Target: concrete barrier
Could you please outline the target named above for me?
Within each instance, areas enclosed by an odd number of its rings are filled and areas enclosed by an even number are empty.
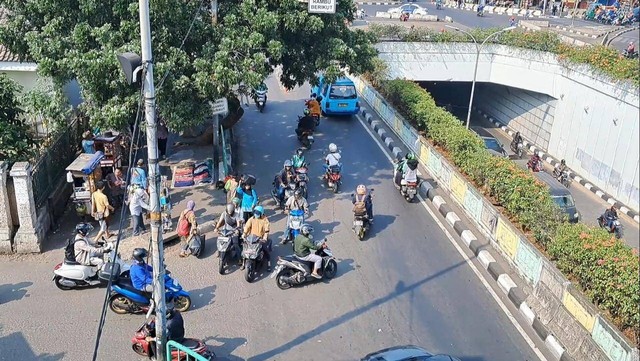
[[[524,235],[503,216],[494,207],[457,169],[432,146],[399,114],[393,109],[379,93],[360,78],[352,77],[362,98],[379,114],[382,120],[418,158],[442,190],[450,194],[450,198],[462,208],[467,217],[491,242],[492,248],[502,255],[509,264],[533,290],[528,296],[524,295],[522,304],[533,311],[531,325],[558,360],[587,360],[636,361],[639,351],[632,345],[612,326],[603,318],[599,312],[556,268]]]

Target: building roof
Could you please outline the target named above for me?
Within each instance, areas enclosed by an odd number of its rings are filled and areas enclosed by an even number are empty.
[[[12,53],[2,44],[0,44],[0,62],[21,62],[21,61],[18,56]],[[7,13],[7,10],[1,7],[0,8],[0,27],[4,24]]]

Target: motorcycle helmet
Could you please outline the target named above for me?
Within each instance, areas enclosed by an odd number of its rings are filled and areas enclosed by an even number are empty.
[[[328,148],[331,153],[334,153],[338,151],[338,148],[336,144],[332,143],[331,143]]]
[[[308,237],[313,231],[314,230],[312,226],[306,223],[302,225],[300,230],[303,235]]]
[[[299,198],[302,197],[302,191],[301,189],[297,189],[296,191],[295,189],[294,196],[295,198]]]
[[[308,109],[304,109],[303,114],[304,112],[305,117],[306,116],[310,115],[310,110]]]
[[[320,95],[316,97],[316,100],[319,102],[321,102],[323,98],[322,95]]]
[[[146,257],[147,259],[148,254],[147,250],[143,248],[135,248],[133,251],[132,255],[133,259],[139,262],[145,262]]]
[[[362,184],[361,184],[357,186],[356,191],[358,195],[365,195],[366,193],[366,186]]]
[[[305,151],[301,148],[299,148],[296,150],[296,154],[298,157],[302,157],[304,152]]]
[[[236,206],[232,203],[226,205],[226,211],[228,215],[232,215],[235,212]]]
[[[561,161],[561,165],[566,165],[566,162],[563,158]]]
[[[312,93],[310,97],[311,99],[315,99],[317,97],[316,93]]]
[[[261,206],[256,206],[253,211],[253,215],[257,217],[261,217],[264,213],[264,208]]]
[[[409,160],[414,160],[416,159],[415,155],[411,152],[409,152],[408,154],[407,152],[406,159]]]
[[[232,200],[232,203],[236,208],[240,206],[241,200],[237,197]]]
[[[285,168],[289,168],[292,167],[292,163],[290,159],[289,161],[288,159],[284,161],[284,166]]]
[[[88,235],[89,233],[93,228],[90,224],[86,223],[80,223],[75,226],[76,233],[77,233],[83,236],[83,237]]]

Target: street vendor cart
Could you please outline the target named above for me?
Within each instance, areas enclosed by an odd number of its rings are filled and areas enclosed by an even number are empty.
[[[95,150],[103,152],[104,156],[100,163],[101,167],[107,168],[111,168],[110,173],[116,168],[122,167],[123,156],[122,145],[122,134],[114,131],[108,131],[93,137]]]
[[[92,208],[91,203],[92,192],[96,191],[96,182],[102,179],[102,174],[101,163],[105,156],[103,152],[99,151],[93,154],[82,153],[65,169],[67,172],[67,182],[73,185],[73,193],[72,197],[76,211],[79,217],[84,218],[91,213]]]

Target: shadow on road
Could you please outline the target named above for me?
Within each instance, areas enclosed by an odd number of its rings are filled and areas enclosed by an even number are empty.
[[[461,261],[424,278],[421,280],[410,285],[405,285],[403,281],[399,281],[394,292],[382,297],[376,299],[361,307],[348,312],[338,317],[328,321],[314,329],[300,335],[288,342],[271,350],[262,353],[247,359],[253,361],[273,359],[278,355],[292,348],[300,345],[319,336],[321,334],[345,323],[408,292],[410,292],[427,283],[466,263],[465,261]],[[475,361],[473,358],[468,361]]]
[[[231,353],[241,346],[245,345],[247,341],[246,338],[239,337],[229,338],[216,336],[212,337],[209,337],[204,340],[205,343],[209,341],[215,341],[223,344],[212,349],[216,355],[216,360],[225,361],[244,361],[244,359],[240,357],[232,355]],[[213,347],[209,346],[210,350]]]
[[[32,282],[22,282],[15,284],[8,284],[0,285],[0,304],[4,304],[13,301],[17,301],[23,298],[27,293],[26,288],[32,285]]]
[[[193,308],[196,309],[209,305],[213,303],[214,296],[217,286],[213,285],[199,289],[193,290],[189,292],[193,301]]]
[[[65,355],[64,353],[52,354],[47,353],[36,355],[27,341],[21,332],[15,332],[8,335],[0,337],[0,349],[2,352],[0,359],[30,361],[55,361],[62,360]]]

